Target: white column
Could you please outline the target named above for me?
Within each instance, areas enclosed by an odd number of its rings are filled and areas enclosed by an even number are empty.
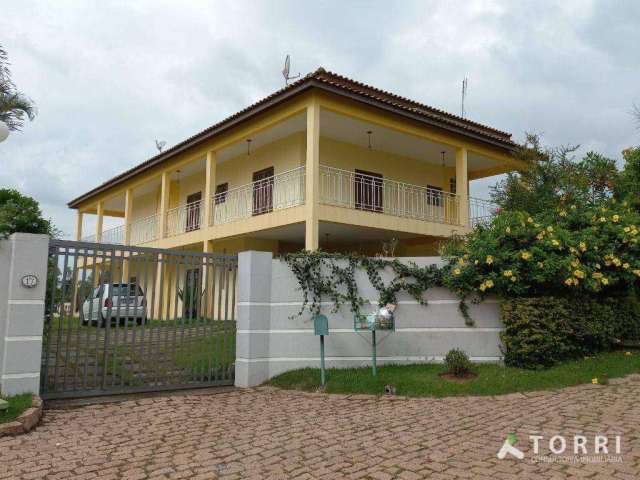
[[[306,165],[305,169],[306,179],[306,192],[305,199],[306,209],[305,232],[305,249],[312,251],[319,249],[319,223],[318,216],[319,200],[320,178],[319,153],[320,133],[320,107],[318,101],[314,99],[311,104],[307,107],[307,134]]]
[[[459,206],[459,223],[463,226],[469,227],[469,203],[468,188],[468,163],[467,159],[468,155],[466,147],[460,147],[456,149],[456,194],[458,198]]]

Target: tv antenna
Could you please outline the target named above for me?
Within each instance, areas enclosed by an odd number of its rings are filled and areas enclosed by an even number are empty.
[[[155,140],[155,144],[158,151],[159,152],[161,153],[167,142],[165,141],[160,141],[156,139]]]
[[[284,67],[282,71],[282,74],[285,80],[285,85],[288,85],[288,81],[292,79],[295,79],[300,77],[300,73],[294,76],[290,76],[290,56],[291,55],[287,54],[285,60]]]
[[[468,79],[469,78],[465,77],[462,82],[461,104],[461,117],[464,118],[465,116],[465,101],[467,93],[468,85]]]

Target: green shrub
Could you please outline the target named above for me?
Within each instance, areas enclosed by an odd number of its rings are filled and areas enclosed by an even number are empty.
[[[460,377],[472,372],[473,370],[473,366],[466,353],[459,349],[452,349],[446,354],[444,362],[448,373]]]
[[[621,341],[632,338],[640,332],[640,309],[635,297],[611,297],[600,301],[587,298],[564,298],[546,297],[513,299],[503,302],[501,315],[504,329],[501,335],[505,363],[510,366],[533,369],[549,367],[561,361],[611,349]]]

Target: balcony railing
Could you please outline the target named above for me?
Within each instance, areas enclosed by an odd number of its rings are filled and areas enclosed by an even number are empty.
[[[440,223],[459,224],[458,208],[459,200],[456,195],[436,189],[396,181],[326,166],[320,166],[320,201],[325,204],[354,209],[383,213],[395,216]]]
[[[166,235],[169,237],[188,232],[194,231],[199,229],[203,223],[204,207],[204,202],[201,200],[179,206],[175,208],[168,210],[167,217]]]
[[[498,206],[493,202],[477,198],[470,197],[469,202],[469,215],[472,228],[480,224],[487,225],[498,211]]]
[[[212,219],[210,223],[217,225],[274,211],[288,208],[304,204],[305,188],[305,167],[301,166],[280,174],[216,194],[211,200]]]
[[[158,215],[156,214],[134,221],[130,225],[130,240],[132,245],[139,245],[156,240],[158,237]]]
[[[124,224],[116,227],[105,230],[103,230],[100,243],[109,244],[123,244],[125,236],[125,229]],[[81,241],[94,243],[97,239],[95,234],[82,237]]]

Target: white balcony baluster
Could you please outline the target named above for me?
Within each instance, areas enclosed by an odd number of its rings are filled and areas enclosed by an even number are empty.
[[[197,230],[201,227],[203,223],[204,205],[202,200],[201,200],[170,209],[167,213],[167,235],[168,237]]]
[[[131,223],[130,226],[130,241],[132,245],[139,245],[156,240],[158,237],[158,215],[156,214],[142,218]]]
[[[228,190],[213,196],[211,208],[212,214],[211,224],[218,225],[249,217],[304,204],[305,186],[305,167],[301,166],[286,172],[258,181]]]
[[[322,165],[320,175],[320,203],[354,209],[383,213],[395,216],[440,223],[455,224],[459,223],[458,209],[459,199],[456,195],[436,189],[399,182],[382,178],[339,169]]]

